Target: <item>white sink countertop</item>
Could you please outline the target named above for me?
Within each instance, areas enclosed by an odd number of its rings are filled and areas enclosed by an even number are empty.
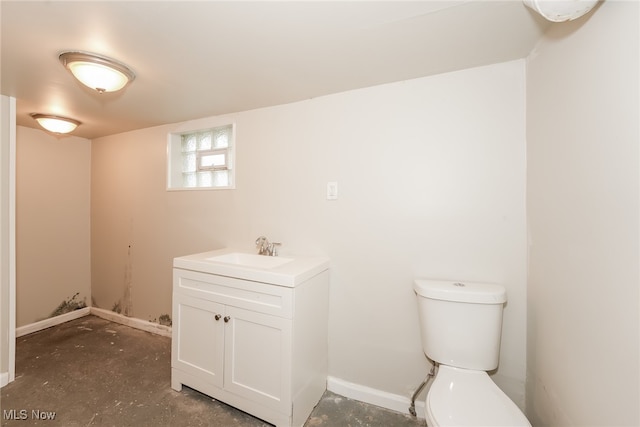
[[[271,284],[289,287],[293,287],[324,271],[329,268],[329,259],[325,257],[284,256],[271,257],[234,249],[228,248],[173,258],[173,267],[177,268]]]

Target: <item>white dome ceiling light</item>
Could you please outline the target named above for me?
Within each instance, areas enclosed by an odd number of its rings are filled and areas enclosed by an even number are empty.
[[[586,14],[597,4],[599,0],[523,0],[524,4],[538,13],[548,20],[554,22],[563,22],[576,19]]]
[[[129,83],[135,79],[135,73],[126,65],[113,59],[103,56],[91,53],[79,51],[66,51],[59,54],[59,59],[64,66],[82,83],[88,87],[93,89],[100,93],[117,91],[123,88]]]
[[[80,121],[70,118],[53,115],[34,113],[30,116],[36,120],[41,127],[50,132],[57,134],[66,134],[71,132],[82,123]]]

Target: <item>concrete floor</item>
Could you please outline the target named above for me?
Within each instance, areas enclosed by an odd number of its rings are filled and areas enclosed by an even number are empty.
[[[2,410],[1,426],[112,426],[116,427],[175,426],[265,427],[269,424],[186,387],[180,393],[170,389],[170,339],[91,316],[87,316],[49,329],[18,338],[16,356],[16,380],[1,389],[0,406]],[[327,391],[306,422],[305,427],[320,426],[403,427],[427,425],[423,420],[345,398]]]

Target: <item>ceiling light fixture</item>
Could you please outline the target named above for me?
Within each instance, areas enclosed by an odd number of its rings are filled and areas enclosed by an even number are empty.
[[[103,56],[91,53],[79,51],[66,51],[59,54],[59,59],[64,66],[82,83],[100,93],[118,91],[135,79],[135,73],[126,65],[113,59]]]
[[[554,22],[561,22],[574,20],[586,14],[597,4],[599,0],[523,0],[524,4],[538,13],[548,20]]]
[[[34,113],[30,116],[35,119],[41,127],[42,126],[45,130],[53,133],[60,134],[64,134],[69,133],[76,129],[77,126],[81,124],[81,122],[77,120],[69,118],[59,116],[44,114]]]

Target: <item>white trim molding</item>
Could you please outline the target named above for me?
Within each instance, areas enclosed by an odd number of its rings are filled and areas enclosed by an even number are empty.
[[[19,337],[36,332],[73,320],[83,317],[91,313],[89,306],[81,309],[76,310],[40,321],[16,328],[16,337]]]
[[[409,415],[409,408],[411,404],[411,399],[405,396],[398,395],[357,384],[346,381],[335,377],[329,376],[327,379],[327,389],[332,392],[345,397],[363,402],[401,413]],[[425,419],[425,403],[422,399],[415,402],[416,413],[418,418]]]
[[[114,322],[159,335],[167,337],[171,337],[172,333],[172,329],[170,326],[160,325],[160,324],[136,318],[124,316],[115,312],[99,308],[91,307],[90,314]]]
[[[74,311],[16,328],[16,337],[20,337],[32,333],[36,332],[73,320],[89,315],[93,315],[110,321],[163,336],[170,337],[172,331],[171,327],[147,321],[141,319],[128,317],[111,311],[93,307],[86,307]]]
[[[9,383],[9,373],[7,372],[2,372],[4,373],[0,373],[0,388],[4,387],[5,386]]]
[[[16,205],[16,98],[0,95],[0,141],[1,145],[0,164],[0,172],[2,184],[0,191],[0,206],[2,210],[0,214],[0,293],[3,300],[0,309],[0,334],[3,350],[0,356],[0,388],[15,380],[15,359],[16,287],[16,242],[15,227]]]

